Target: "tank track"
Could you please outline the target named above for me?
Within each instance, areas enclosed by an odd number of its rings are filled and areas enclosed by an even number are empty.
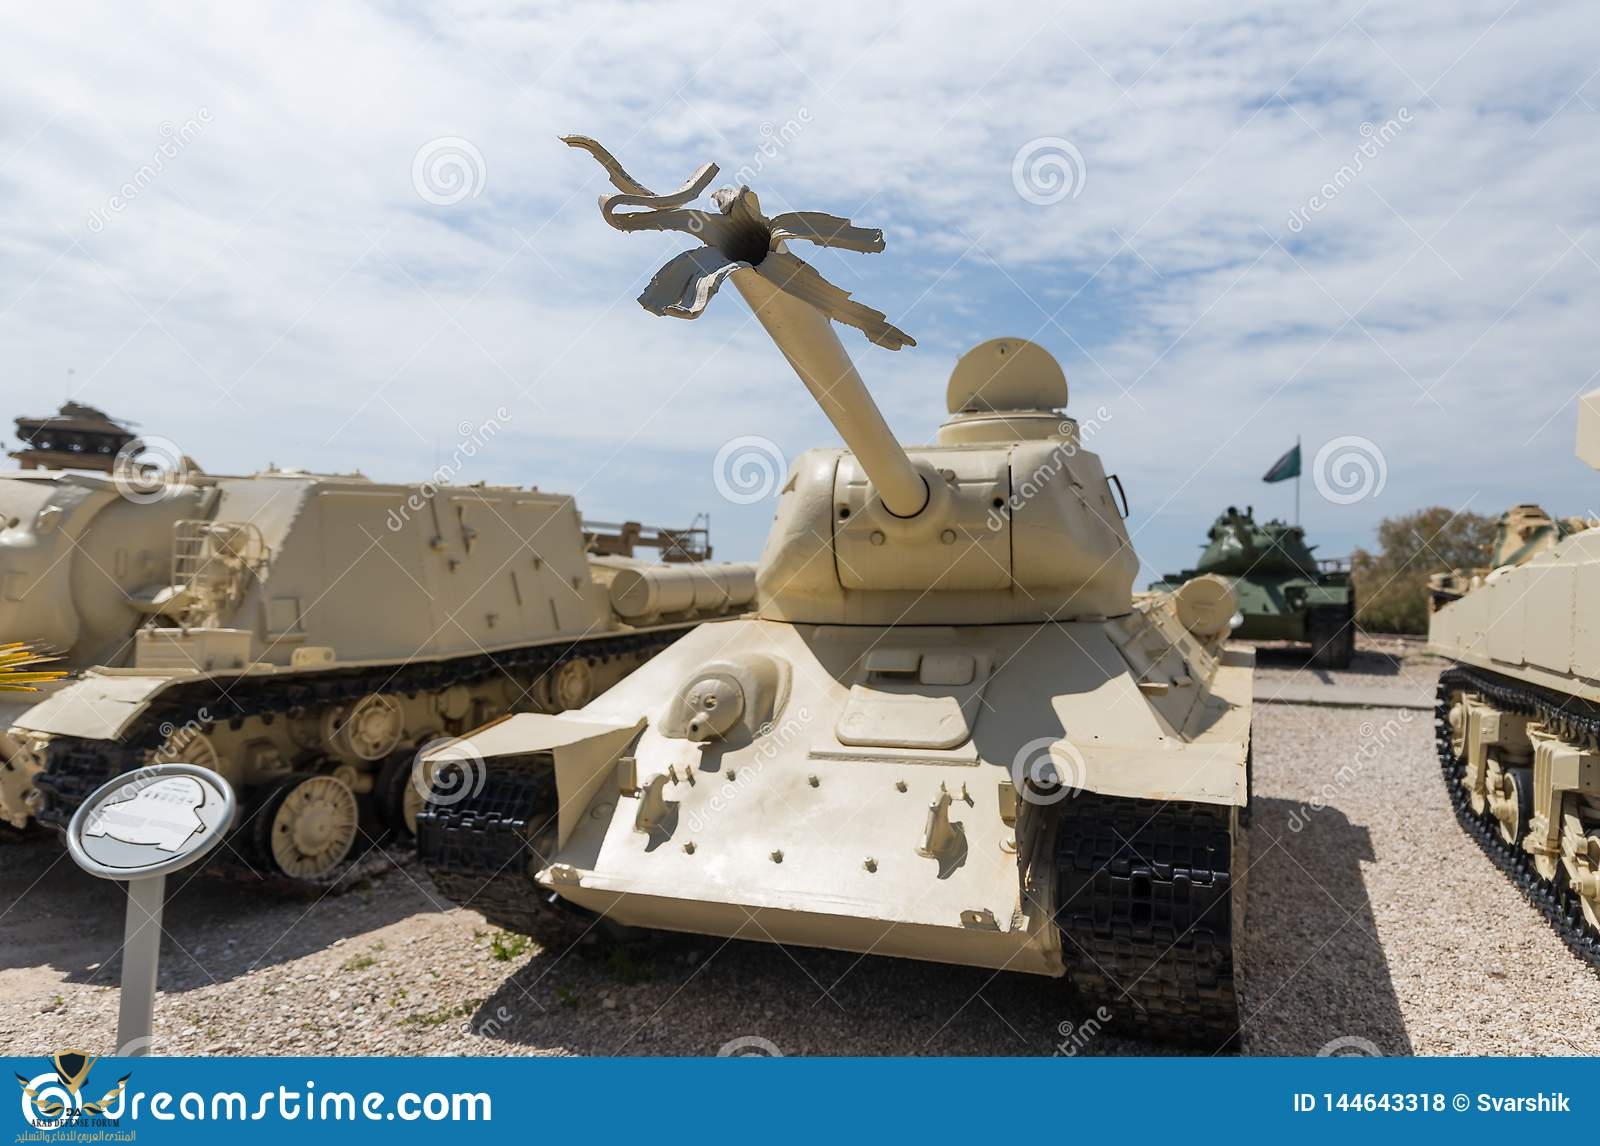
[[[1356,625],[1353,593],[1351,599],[1343,605],[1319,606],[1309,609],[1306,624],[1307,640],[1311,647],[1311,662],[1318,667],[1347,669],[1354,657]]]
[[[418,815],[417,845],[419,858],[439,892],[456,904],[479,911],[489,923],[509,931],[547,937],[553,925],[568,924],[581,912],[533,882],[532,872],[545,864],[540,845],[554,842],[553,830],[559,807],[554,768],[547,754],[521,758],[496,758],[486,770],[483,784],[475,794],[454,804],[430,803]]]
[[[1460,781],[1465,772],[1465,761],[1454,757],[1450,744],[1449,695],[1454,688],[1475,691],[1505,711],[1534,716],[1569,742],[1600,747],[1600,708],[1588,702],[1461,666],[1442,672],[1437,689],[1435,723],[1437,753],[1450,802],[1458,821],[1491,860],[1556,931],[1568,948],[1594,970],[1600,973],[1600,940],[1587,929],[1578,899],[1570,889],[1554,887],[1540,877],[1529,854],[1504,842],[1493,820],[1475,813]]]
[[[1233,837],[1230,806],[1129,799],[1083,793],[1061,804],[1055,853],[1057,921],[1071,987],[1088,1012],[1102,1006],[1137,1037],[1215,1052],[1237,1051],[1239,1024],[1233,948]]]
[[[603,663],[622,656],[660,651],[684,635],[686,625],[556,644],[531,646],[413,665],[374,666],[285,677],[246,676],[178,682],[159,693],[122,737],[113,741],[57,735],[47,745],[43,769],[33,781],[44,802],[35,819],[43,826],[64,831],[77,807],[96,789],[116,776],[139,766],[176,729],[192,724],[200,728],[257,717],[268,720],[358,700],[372,692],[420,694],[478,681],[506,672],[536,677],[574,659]],[[346,883],[366,867],[358,857],[324,880],[313,881],[263,874],[231,848],[222,847],[207,862],[207,874],[281,886],[286,891],[302,891]],[[248,817],[256,804],[242,791],[243,816]],[[386,857],[374,869],[390,866]]]

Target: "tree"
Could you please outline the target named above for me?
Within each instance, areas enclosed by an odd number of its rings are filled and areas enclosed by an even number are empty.
[[[1352,577],[1356,592],[1358,625],[1369,631],[1420,634],[1427,632],[1427,581],[1430,573],[1483,566],[1495,535],[1497,518],[1438,506],[1383,520],[1378,527],[1378,552],[1357,549],[1351,555]]]

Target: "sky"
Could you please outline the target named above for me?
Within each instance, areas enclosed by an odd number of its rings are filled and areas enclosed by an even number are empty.
[[[633,299],[685,236],[617,234],[599,219],[600,167],[556,138],[574,132],[598,138],[650,187],[675,188],[706,160],[758,191],[766,208],[825,210],[885,230],[884,254],[796,251],[918,340],[895,353],[840,333],[902,442],[929,442],[944,416],[944,383],[960,352],[997,335],[1036,339],[1065,366],[1072,414],[1098,424],[1088,443],[1126,488],[1145,579],[1192,562],[1212,516],[1231,503],[1290,516],[1295,484],[1262,485],[1261,474],[1299,437],[1304,446],[1303,523],[1327,557],[1372,543],[1380,519],[1435,504],[1490,513],[1529,499],[1566,515],[1600,510],[1600,480],[1574,457],[1575,399],[1600,385],[1600,21],[1581,3],[843,4],[468,4],[9,6],[0,17],[8,64],[0,74],[0,415],[43,414],[69,396],[135,421],[217,473],[286,468],[530,485],[572,494],[588,518],[674,525],[708,513],[718,558],[755,559],[771,521],[777,485],[759,472],[838,439],[733,291],[692,323],[650,316]]]

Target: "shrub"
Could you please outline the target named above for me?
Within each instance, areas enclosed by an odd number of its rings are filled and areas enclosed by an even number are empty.
[[[1367,631],[1424,635],[1427,630],[1427,580],[1431,573],[1482,566],[1494,539],[1497,517],[1436,506],[1384,520],[1379,524],[1377,552],[1357,548],[1351,555],[1352,578],[1356,591],[1358,624]]]

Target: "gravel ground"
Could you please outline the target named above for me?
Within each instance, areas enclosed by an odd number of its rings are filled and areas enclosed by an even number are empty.
[[[595,943],[554,950],[493,931],[472,911],[442,909],[421,871],[404,864],[343,895],[312,902],[267,899],[203,879],[183,885],[168,904],[158,1017],[158,1046],[170,1054],[713,1054],[735,1039],[762,1040],[786,1054],[1050,1054],[1073,1019],[1058,983],[1016,975],[704,938],[668,938],[620,948]],[[1455,824],[1436,774],[1429,713],[1263,704],[1255,714],[1256,816],[1252,834],[1243,1000],[1246,1054],[1315,1054],[1335,1039],[1362,1040],[1389,1054],[1600,1054],[1600,979],[1575,960]],[[40,1053],[68,1045],[111,1048],[114,1039],[122,892],[79,872],[52,840],[32,838],[0,845],[0,1044],[7,1053]],[[1427,685],[1437,670],[1413,642],[1368,642],[1349,673],[1309,670],[1295,651],[1262,649],[1262,684],[1309,672],[1330,687],[1399,677]],[[1159,1051],[1119,1036],[1114,1022],[1080,1039],[1079,1054],[1145,1054]]]
[[[1419,691],[1432,698],[1440,669],[1439,659],[1425,653],[1425,638],[1362,634],[1359,638],[1359,653],[1347,670],[1330,670],[1307,664],[1306,647],[1276,642],[1257,642],[1258,658],[1255,691],[1258,698],[1271,695],[1283,686],[1292,685],[1299,690],[1327,690],[1331,693],[1341,688],[1372,687]]]

